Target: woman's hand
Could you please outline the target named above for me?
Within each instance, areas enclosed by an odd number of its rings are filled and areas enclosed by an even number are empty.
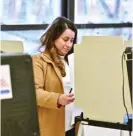
[[[75,100],[74,95],[75,94],[62,94],[59,96],[58,103],[58,104],[62,105],[66,105],[69,104]]]

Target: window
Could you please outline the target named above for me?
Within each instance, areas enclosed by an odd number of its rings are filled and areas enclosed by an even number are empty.
[[[74,21],[78,29],[78,43],[81,43],[82,40],[82,36],[122,36],[124,40],[128,40],[132,39],[132,30],[131,26],[129,27],[124,26],[122,23],[128,24],[129,21],[131,25],[133,16],[132,11],[132,5],[131,0],[57,0],[59,1],[53,0],[1,0],[0,9],[0,17],[1,23],[7,25],[3,25],[4,29],[2,27],[1,38],[3,40],[19,40],[23,41],[24,47],[24,52],[31,54],[38,52],[38,48],[40,45],[40,36],[44,33],[47,26],[58,16],[62,15],[69,18]],[[110,28],[107,27],[108,23],[116,24],[114,23],[120,23],[121,27],[120,28],[111,26]],[[106,28],[99,28],[99,23],[102,23],[102,26],[106,26]],[[90,25],[96,26],[94,28],[90,27]]]
[[[75,0],[75,23],[81,24],[90,23],[121,23],[132,22],[133,15],[132,12],[132,0]]]
[[[57,18],[56,17],[61,15],[61,0],[56,1],[54,0],[1,0],[0,8],[1,12],[0,16],[1,24],[44,24],[51,23],[53,19]]]

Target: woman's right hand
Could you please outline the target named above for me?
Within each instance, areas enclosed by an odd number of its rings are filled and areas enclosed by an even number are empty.
[[[59,96],[58,103],[58,104],[62,105],[66,105],[69,104],[75,100],[74,95],[75,94],[62,94]]]

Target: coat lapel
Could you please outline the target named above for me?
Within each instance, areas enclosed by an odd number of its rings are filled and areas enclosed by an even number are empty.
[[[57,75],[61,82],[62,86],[63,86],[62,76],[59,70],[55,65],[52,60],[49,54],[47,53],[43,54],[45,53],[42,53],[41,56],[45,62],[46,60],[47,63],[51,63],[52,64]]]

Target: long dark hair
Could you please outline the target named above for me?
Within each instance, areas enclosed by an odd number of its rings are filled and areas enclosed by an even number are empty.
[[[64,17],[59,17],[55,19],[52,23],[47,29],[45,33],[42,35],[40,39],[41,43],[41,47],[44,46],[45,46],[45,50],[49,52],[50,53],[53,60],[55,64],[59,69],[63,77],[66,75],[64,67],[64,65],[61,60],[58,54],[57,55],[57,51],[55,47],[54,42],[66,29],[70,29],[75,32],[75,37],[73,43],[74,44],[76,43],[77,37],[77,30],[73,22],[70,20]],[[65,57],[66,62],[68,58],[66,57],[70,54],[73,53],[73,45],[71,49]]]

